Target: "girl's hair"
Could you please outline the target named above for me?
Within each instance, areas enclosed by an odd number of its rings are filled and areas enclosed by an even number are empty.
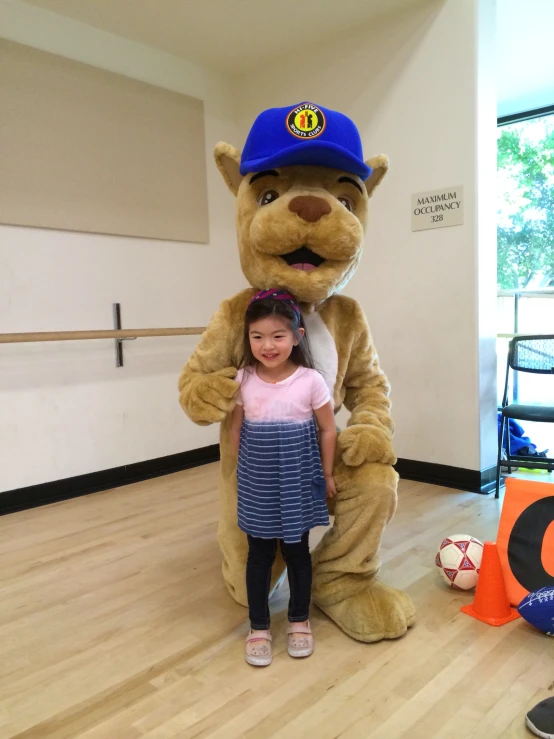
[[[302,314],[297,304],[293,305],[289,302],[270,297],[253,300],[248,307],[245,316],[243,341],[244,345],[243,358],[240,367],[252,367],[256,365],[257,361],[252,353],[250,342],[250,325],[259,320],[272,316],[282,319],[288,326],[298,341],[298,345],[293,347],[290,358],[295,365],[314,369],[314,363],[304,321]],[[299,328],[304,329],[304,336],[300,334]]]

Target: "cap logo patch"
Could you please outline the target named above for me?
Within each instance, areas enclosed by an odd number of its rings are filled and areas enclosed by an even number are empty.
[[[317,137],[324,131],[326,123],[325,117],[322,111],[316,106],[310,103],[304,103],[291,111],[288,115],[286,121],[286,125],[289,132],[297,138],[306,139],[312,139]]]

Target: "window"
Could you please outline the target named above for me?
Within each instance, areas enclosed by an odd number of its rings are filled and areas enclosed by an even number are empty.
[[[522,289],[554,287],[554,110],[548,115],[508,123],[498,127],[498,193],[499,197],[498,220],[498,287],[502,289]]]
[[[554,332],[554,105],[547,108],[516,116],[509,116],[499,120],[497,143],[498,169],[498,265],[497,276],[498,298],[498,334],[508,334],[498,339],[498,386],[500,395],[504,386],[506,359],[509,335],[515,333],[541,334]],[[512,388],[513,398],[519,401],[554,403],[554,378],[542,376],[522,375]],[[552,425],[525,423],[525,431],[540,450],[548,447],[554,450],[554,436]]]

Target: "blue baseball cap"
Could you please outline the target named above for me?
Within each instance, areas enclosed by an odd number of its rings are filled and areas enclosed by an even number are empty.
[[[343,114],[306,102],[293,107],[274,108],[263,111],[256,119],[249,133],[242,153],[240,171],[243,176],[248,173],[294,165],[310,165],[330,167],[358,175],[363,180],[367,179],[373,170],[364,163],[360,134],[353,121]]]

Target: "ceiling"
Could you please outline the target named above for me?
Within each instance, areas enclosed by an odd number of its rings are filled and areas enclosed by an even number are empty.
[[[238,73],[258,65],[271,63],[271,55],[296,54],[302,65],[309,63],[310,48],[331,36],[354,29],[383,15],[420,4],[425,0],[65,0],[27,0],[29,3],[88,24],[97,28],[144,44],[188,60],[232,73]]]
[[[272,56],[295,55],[303,66],[309,62],[310,50],[327,41],[387,14],[400,11],[431,0],[24,0],[29,3],[128,39],[134,40],[184,59],[233,74],[271,63]],[[551,38],[554,25],[554,0],[497,0],[497,70],[498,116],[554,104],[554,45]]]
[[[554,0],[497,0],[497,65],[498,116],[503,116],[554,104],[554,45],[552,39],[554,24]]]

